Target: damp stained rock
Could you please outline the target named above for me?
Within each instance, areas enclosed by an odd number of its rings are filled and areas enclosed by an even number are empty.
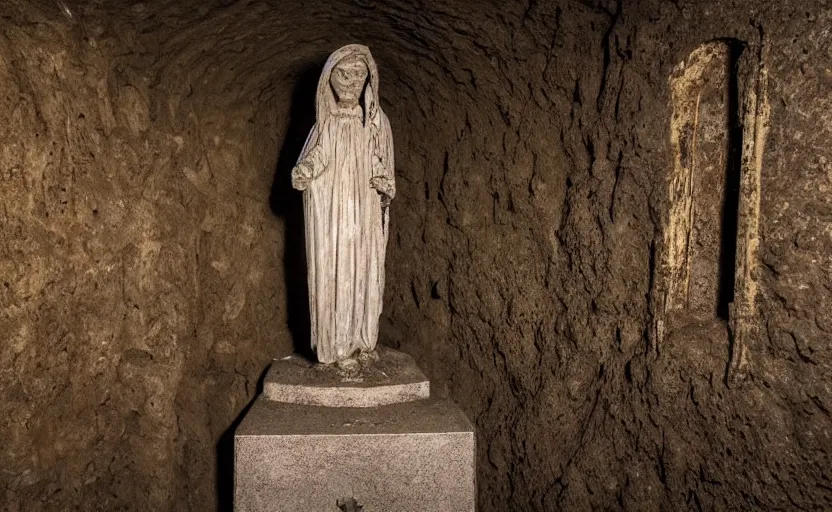
[[[386,288],[379,342],[412,354],[440,393],[448,393],[477,424],[479,505],[482,510],[686,509],[831,509],[832,338],[832,209],[829,203],[832,123],[830,11],[820,3],[771,1],[485,2],[472,10],[468,2],[311,2],[186,1],[64,3],[7,0],[0,15],[0,168],[0,436],[0,509],[63,510],[94,506],[108,510],[205,510],[230,508],[231,426],[255,394],[262,370],[272,358],[309,344],[300,312],[306,309],[302,209],[288,177],[314,120],[314,86],[329,51],[354,40],[368,44],[383,69],[381,103],[390,120],[397,154],[397,206],[391,211]],[[738,217],[734,294],[728,322],[735,349],[719,314],[695,333],[655,337],[669,200],[668,182],[674,172],[672,71],[700,46],[728,38],[745,44],[737,63],[738,117],[742,130]],[[723,383],[728,360],[745,362],[738,386]]]

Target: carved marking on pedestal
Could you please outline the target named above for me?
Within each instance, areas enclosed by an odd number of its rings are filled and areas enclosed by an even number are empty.
[[[351,498],[342,498],[337,500],[336,503],[339,509],[344,512],[361,512],[363,509],[363,505],[359,504],[355,498],[349,497]]]

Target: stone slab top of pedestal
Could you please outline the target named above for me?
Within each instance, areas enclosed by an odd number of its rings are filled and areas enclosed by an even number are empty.
[[[471,433],[475,430],[470,421],[452,401],[447,399],[432,399],[368,408],[339,408],[308,406],[275,402],[258,397],[235,432],[235,438],[252,436],[324,436],[398,434]]]
[[[374,352],[362,354],[354,358],[338,364],[316,364],[298,355],[293,355],[274,361],[265,378],[263,395],[269,400],[290,404],[311,405],[327,407],[371,407],[427,399],[430,395],[429,381],[409,355],[380,345]]]

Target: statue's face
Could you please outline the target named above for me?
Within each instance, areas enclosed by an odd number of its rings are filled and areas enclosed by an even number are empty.
[[[367,78],[368,72],[366,65],[360,58],[349,58],[341,61],[336,65],[331,74],[330,82],[340,104],[351,105],[357,104],[359,98],[363,90]]]

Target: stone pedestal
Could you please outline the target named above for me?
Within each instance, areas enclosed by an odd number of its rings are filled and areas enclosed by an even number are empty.
[[[376,407],[356,408],[337,408],[281,403],[268,400],[261,396],[254,404],[235,433],[235,510],[239,512],[285,511],[290,512],[468,512],[475,511],[475,435],[471,423],[451,401],[429,399]],[[363,509],[349,506],[351,499],[355,500]]]
[[[337,365],[315,365],[297,356],[275,360],[264,382],[264,392],[255,402],[235,432],[235,511],[246,512],[473,512],[475,508],[475,438],[473,426],[457,406],[449,400],[430,399],[429,382],[410,356],[381,346],[377,351]]]

